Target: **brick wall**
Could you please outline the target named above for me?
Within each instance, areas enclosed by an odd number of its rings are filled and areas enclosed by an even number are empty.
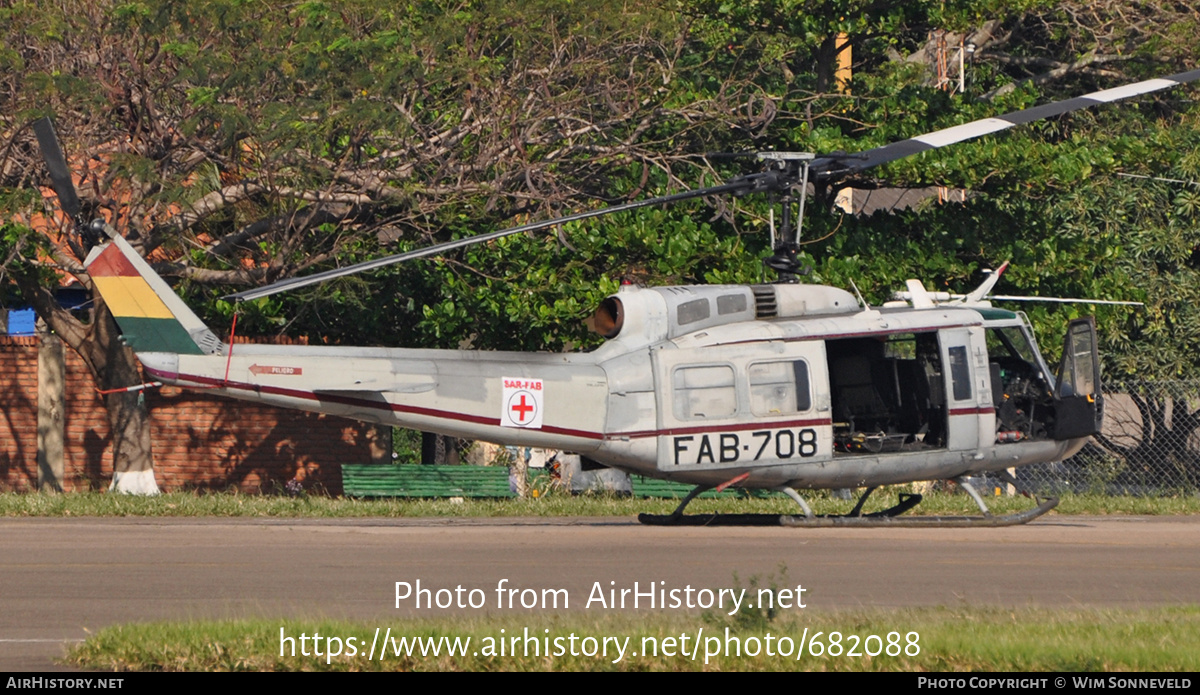
[[[371,426],[351,420],[241,402],[196,391],[167,387],[144,391],[151,416],[156,479],[161,490],[236,488],[248,492],[273,491],[293,477],[302,480],[306,489],[341,494],[341,462],[370,463]],[[0,490],[34,490],[37,483],[37,337],[0,337],[0,395],[3,405],[0,420]],[[106,411],[87,368],[73,351],[65,347],[66,374],[65,443],[65,489],[70,490],[104,489],[112,478],[112,457]]]
[[[37,486],[37,339],[33,337],[0,337],[0,447],[0,480],[6,488],[28,488]]]

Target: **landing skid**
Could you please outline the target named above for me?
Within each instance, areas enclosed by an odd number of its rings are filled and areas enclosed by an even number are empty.
[[[824,515],[800,516],[765,514],[705,514],[683,515],[679,510],[669,515],[640,514],[638,518],[641,523],[648,525],[673,525],[696,526],[716,525],[725,526],[822,526],[842,525],[835,522],[849,520],[875,520],[892,518],[916,506],[923,499],[920,494],[900,493],[899,502],[889,509],[864,515],[858,515],[861,503],[848,515]]]
[[[863,502],[871,490],[867,491],[851,513],[844,515],[806,515],[802,516],[761,514],[706,514],[684,515],[681,508],[671,515],[639,514],[638,521],[645,525],[668,526],[774,526],[797,527],[925,527],[948,528],[975,527],[1000,527],[1024,524],[1043,515],[1058,505],[1059,499],[1055,497],[1044,499],[1035,507],[1021,512],[996,516],[985,511],[985,516],[899,516],[921,502],[922,495],[901,492],[898,504],[885,510],[868,514],[859,514]]]

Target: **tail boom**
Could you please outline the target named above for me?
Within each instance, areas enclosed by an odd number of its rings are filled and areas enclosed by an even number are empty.
[[[138,354],[149,378],[236,399],[496,443],[592,451],[604,441],[608,387],[604,371],[585,355],[572,356],[567,365],[560,355],[389,348],[345,348],[294,346],[236,345],[232,357],[158,353]],[[538,422],[522,427],[503,415],[507,409],[519,409],[527,405],[540,407],[544,414]],[[517,380],[538,384],[538,394],[512,400],[505,383]]]
[[[113,313],[128,344],[136,353],[150,379],[243,400],[498,443],[592,451],[604,440],[608,392],[607,378],[594,356],[390,348],[254,345],[224,346],[123,238],[111,233],[112,242],[93,251],[86,263],[96,288]]]

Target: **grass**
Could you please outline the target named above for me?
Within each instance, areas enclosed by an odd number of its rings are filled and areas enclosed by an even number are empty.
[[[1061,610],[974,608],[944,608],[807,613],[772,619],[762,615],[731,623],[724,616],[654,613],[619,615],[554,614],[545,616],[389,621],[385,624],[325,621],[255,620],[124,625],[100,631],[70,652],[66,663],[80,668],[131,671],[399,671],[422,670],[504,671],[573,671],[786,670],[809,671],[1175,671],[1194,672],[1200,669],[1200,606],[1143,610]],[[369,659],[367,653],[379,627],[380,644],[388,634],[397,642],[402,638],[471,639],[464,655],[448,656],[444,640],[438,654],[395,654],[391,643],[385,658]],[[582,654],[600,646],[583,640],[588,637],[627,639],[625,656],[618,662],[612,641],[607,656]],[[551,654],[524,654],[524,629],[539,641],[548,637]],[[336,656],[315,657],[311,640],[302,646],[296,637],[321,635],[321,653],[342,652]],[[705,657],[705,650],[741,644],[742,653]],[[502,657],[497,637],[519,637],[516,654],[507,646]],[[767,653],[767,634],[772,635],[774,656]],[[281,649],[281,634],[294,638]],[[692,659],[697,635],[702,646]],[[891,633],[894,655],[886,654]],[[803,640],[803,655],[796,657]]]
[[[535,499],[466,500],[432,499],[352,499],[310,495],[295,497],[276,495],[251,495],[234,492],[216,493],[174,492],[151,497],[89,492],[63,494],[0,493],[0,517],[160,517],[343,518],[396,517],[633,516],[641,512],[666,514],[675,508],[676,500],[627,498],[604,495],[547,494]],[[1181,493],[1173,496],[1143,497],[1090,494],[1065,494],[1053,514],[1200,515],[1200,495]],[[688,507],[688,513],[799,513],[796,505],[785,497],[733,499],[697,499]],[[977,508],[965,494],[934,491],[911,514],[977,514]],[[807,493],[807,498],[816,513],[845,513],[853,502],[833,499],[827,492]],[[1001,514],[1029,508],[1033,501],[1020,497],[988,497],[988,503],[994,513]],[[872,497],[866,511],[887,507],[895,501],[895,493],[881,490]]]
[[[686,670],[915,671],[1197,671],[1200,667],[1200,606],[1144,610],[1063,610],[975,608],[970,607],[804,613],[775,616],[749,610],[733,619],[724,616],[675,613],[546,614],[520,617],[483,615],[436,620],[392,620],[378,624],[309,620],[255,620],[135,624],[105,628],[71,651],[66,663],[79,668],[128,671],[457,670],[671,671]],[[640,512],[669,513],[676,501],[549,493],[535,499],[479,500],[356,500],[326,497],[177,492],[151,498],[94,492],[63,495],[0,493],[0,517],[212,517],[287,518],[585,516],[628,517]],[[1123,497],[1068,494],[1052,514],[1110,514],[1175,515],[1200,513],[1200,498],[1193,494],[1159,497]],[[578,653],[544,656],[487,654],[488,639],[497,652],[496,637],[522,635],[527,627],[533,636],[568,639],[574,633],[581,652],[584,637],[628,638],[627,651],[640,653],[620,660]],[[389,627],[393,638],[471,639],[472,648],[461,656],[437,655],[390,655],[382,660],[365,657],[378,627],[381,640]],[[797,513],[793,502],[781,498],[696,499],[689,512]],[[287,636],[341,637],[343,653],[353,636],[357,654],[325,658],[280,653],[280,629]],[[695,658],[684,655],[680,637],[701,635],[705,646],[725,643],[726,629],[756,655],[714,656],[705,663],[703,648]],[[939,490],[929,495],[918,509],[923,513],[951,514],[976,513],[968,496]],[[808,497],[816,513],[845,512],[853,503],[812,492]],[[911,632],[920,653],[867,655],[884,647],[891,632],[902,648]],[[1025,509],[1032,503],[1024,498],[993,497],[988,500],[996,514]],[[828,654],[834,631],[844,652],[850,652],[857,637],[859,656]],[[876,492],[874,509],[893,503],[896,490]],[[783,636],[791,640],[790,656],[781,656]],[[773,636],[775,656],[766,654],[767,633]],[[660,646],[658,655],[641,651],[652,642]],[[674,651],[665,654],[668,637],[675,640]],[[806,646],[801,658],[795,654],[802,640]],[[883,641],[862,642],[871,634]]]

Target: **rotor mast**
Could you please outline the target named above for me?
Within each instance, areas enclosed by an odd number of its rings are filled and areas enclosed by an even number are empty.
[[[758,152],[757,159],[768,162],[769,168],[778,168],[784,172],[782,179],[786,184],[770,194],[771,204],[779,203],[781,207],[781,232],[778,238],[772,233],[772,255],[764,259],[764,264],[778,273],[777,283],[792,284],[798,282],[797,275],[805,274],[797,256],[803,226],[811,162],[817,157],[814,153],[798,152]],[[798,201],[798,211],[794,224],[791,217],[792,205]],[[799,195],[795,195],[798,180]]]

